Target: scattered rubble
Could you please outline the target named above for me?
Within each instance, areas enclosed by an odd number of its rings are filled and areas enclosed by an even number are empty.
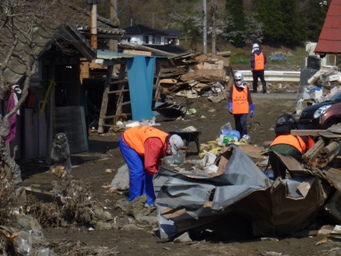
[[[333,96],[340,91],[341,73],[336,66],[325,65],[321,67],[321,69],[316,72],[313,76],[308,79],[307,84],[302,84],[300,89],[298,93],[298,99],[296,109],[296,113],[299,114],[306,107],[313,104],[323,102],[329,99]]]

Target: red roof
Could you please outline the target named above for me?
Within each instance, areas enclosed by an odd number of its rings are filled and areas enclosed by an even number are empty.
[[[324,53],[337,54],[341,54],[341,0],[331,0],[331,2],[327,14],[317,45],[315,49],[315,53]]]

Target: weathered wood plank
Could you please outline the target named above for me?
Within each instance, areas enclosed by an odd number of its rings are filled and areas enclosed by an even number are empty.
[[[293,135],[306,136],[317,136],[321,135],[318,133],[323,132],[327,130],[304,130],[298,129],[300,130],[293,129],[295,130],[291,130],[291,134]]]

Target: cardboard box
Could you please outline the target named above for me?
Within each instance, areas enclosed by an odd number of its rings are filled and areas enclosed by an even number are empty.
[[[304,89],[303,98],[304,99],[318,99],[322,97],[323,95],[323,88],[321,87],[316,87],[310,88],[312,87],[308,87]]]
[[[312,101],[305,101],[299,100],[298,102],[297,100],[296,107],[296,114],[299,115],[300,115],[303,109],[314,104],[314,102]]]

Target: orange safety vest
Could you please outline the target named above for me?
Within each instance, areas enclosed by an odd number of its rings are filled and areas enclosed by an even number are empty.
[[[314,146],[315,145],[315,141],[311,138],[313,137],[308,136],[307,149],[308,150]]]
[[[122,136],[126,144],[133,149],[140,155],[143,156],[145,152],[144,143],[147,139],[153,137],[160,138],[160,139],[164,145],[165,144],[166,138],[169,134],[150,126],[137,126],[129,129],[124,132]]]
[[[248,88],[249,87],[245,86],[242,91],[238,91],[235,85],[233,85],[232,98],[232,102],[233,114],[245,114],[249,113],[248,90]]]
[[[282,144],[290,145],[294,147],[302,154],[303,154],[306,152],[307,148],[306,144],[302,139],[300,136],[296,136],[289,134],[287,135],[281,135],[275,138],[273,142],[270,145],[270,147],[275,145]]]
[[[262,51],[259,55],[255,54],[254,55],[254,59],[255,63],[254,66],[254,70],[264,70],[265,65],[264,63],[264,61],[265,63],[264,58],[265,60],[264,55]]]

